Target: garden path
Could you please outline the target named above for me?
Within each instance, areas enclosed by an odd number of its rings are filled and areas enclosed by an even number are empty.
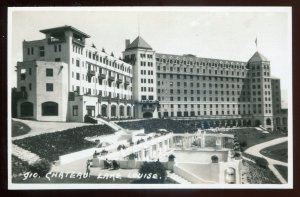
[[[31,128],[31,131],[28,133],[24,135],[13,137],[12,136],[12,140],[22,139],[28,137],[42,134],[47,133],[61,131],[72,128],[84,126],[89,125],[91,125],[87,123],[71,122],[44,122],[31,120],[27,120],[17,119],[13,118],[13,120],[21,122],[27,125]]]
[[[255,145],[245,150],[245,153],[259,157],[265,158],[268,161],[270,170],[274,173],[275,176],[279,179],[281,183],[286,184],[287,182],[282,176],[279,172],[274,166],[275,165],[282,165],[287,167],[288,165],[288,163],[273,159],[272,159],[261,154],[260,151],[265,148],[279,144],[287,141],[287,137],[283,137],[279,138],[262,143]]]

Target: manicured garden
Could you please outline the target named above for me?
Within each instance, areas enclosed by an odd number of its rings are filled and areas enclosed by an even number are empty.
[[[30,132],[31,130],[31,128],[27,125],[21,122],[12,120],[12,126],[11,130],[12,128],[11,133],[13,138],[14,137],[26,134]]]
[[[279,172],[286,181],[287,181],[288,177],[288,167],[280,165],[274,165],[274,166]]]
[[[87,137],[98,136],[109,134],[113,134],[115,131],[110,127],[106,125],[89,125],[91,126],[86,126],[68,129],[60,132],[50,133],[30,137],[18,140],[14,140],[13,143],[19,146],[36,154],[42,158],[46,158],[50,161],[58,160],[60,155],[62,155],[82,150],[86,149],[91,148],[97,145],[96,143],[88,141],[83,138]]]
[[[192,133],[198,130],[195,127],[191,126],[187,126],[182,123],[179,121],[168,119],[149,119],[147,120],[132,121],[126,122],[117,122],[117,124],[126,129],[137,130],[141,129],[145,129],[145,133],[151,133],[156,132],[160,129],[165,129],[170,132],[177,133],[185,133],[187,132]]]
[[[288,159],[287,142],[284,142],[264,149],[260,151],[260,153],[267,157],[284,162],[287,162]]]

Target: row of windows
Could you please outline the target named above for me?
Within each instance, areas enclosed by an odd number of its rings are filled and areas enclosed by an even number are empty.
[[[147,79],[142,78],[141,81],[141,83],[147,83]],[[154,84],[153,79],[148,79],[148,83],[151,84],[153,84],[153,82]]]
[[[76,86],[76,88],[73,84],[72,89],[72,90],[78,93],[79,94],[83,93],[81,94],[96,95],[100,95],[106,97],[108,96],[113,98],[117,97],[123,99],[132,99],[132,96],[131,95],[123,94],[112,92],[99,90],[95,89],[87,88],[82,87],[82,92],[80,92],[80,86]]]
[[[147,70],[141,70],[141,75],[149,75],[153,75],[153,70],[148,70],[148,74],[147,74]]]
[[[141,92],[147,92],[147,87],[141,87]],[[148,87],[148,92],[154,92],[154,88],[152,87]]]
[[[242,81],[243,82],[250,82],[250,79],[240,78],[221,77],[203,76],[186,75],[182,74],[163,74],[157,73],[157,77],[160,78],[168,78],[172,79],[176,77],[178,79],[188,79],[189,76],[189,79],[194,80],[192,79],[199,80],[203,80],[220,81],[227,81],[238,82]]]
[[[225,101],[229,102],[232,101],[246,102],[250,102],[250,98],[249,97],[245,98],[245,97],[240,98],[232,97],[230,100],[230,97],[224,98],[225,97],[218,98],[220,97],[214,97],[216,98],[211,97],[207,98],[208,97],[203,97],[202,100],[201,99],[200,97],[183,97],[183,101],[196,101],[195,99],[197,99],[197,101]],[[170,97],[158,96],[158,100],[161,101],[168,101],[169,98],[169,101],[181,101],[181,97]]]
[[[151,54],[147,54],[147,58],[150,59],[154,58],[153,57],[153,55]],[[140,55],[141,58],[146,58],[146,54],[142,53]]]
[[[141,60],[140,65],[143,66],[153,67],[153,62],[147,62],[142,61]]]
[[[234,111],[230,112],[232,111],[197,111],[197,114],[198,116],[203,115],[246,115],[251,114],[251,113],[250,109],[249,111],[238,111],[237,113]],[[177,111],[177,117],[181,117],[182,115],[187,116],[189,116],[189,112],[187,111]],[[161,114],[162,112],[164,116],[169,116],[169,112],[164,111],[164,112],[159,111],[158,114],[160,118]],[[190,116],[195,116],[195,111],[190,111]],[[174,112],[172,111],[170,112],[171,117],[174,117]],[[257,114],[261,114],[261,110],[260,112],[259,110]],[[270,113],[272,112],[266,111],[266,113]],[[255,114],[256,114],[256,112],[252,112]]]
[[[97,54],[97,52],[86,51],[86,57],[87,57],[94,60],[112,67],[117,68],[121,70],[126,72],[131,73],[131,68],[127,67],[124,66],[123,63],[117,63],[117,61],[115,60],[109,60],[107,56],[103,57]],[[114,54],[110,55],[113,56],[113,55]]]
[[[229,63],[219,63],[221,62],[216,63],[201,61],[192,61],[180,60],[176,60],[160,58],[156,58],[156,61],[159,62],[163,63],[178,64],[189,65],[206,66],[213,67],[217,67],[224,68],[222,67],[229,68],[240,69],[244,69],[246,68],[242,65],[233,64],[233,62]],[[243,64],[245,63],[240,63]]]
[[[188,93],[193,94],[195,93],[200,94],[218,94],[220,93],[222,95],[235,95],[236,92],[236,95],[241,95],[241,92],[239,91],[221,91],[215,90],[217,91],[208,90],[210,91],[204,90],[198,90],[196,91],[192,90],[188,90],[184,89],[182,93],[185,94],[190,94]],[[167,93],[174,94],[174,90],[173,89],[169,89],[169,91],[167,90],[161,89],[157,89],[157,92],[158,94],[163,93]],[[244,91],[243,90],[242,95],[246,95],[246,94],[250,95],[250,92],[248,91]],[[181,94],[181,91],[180,89],[177,89],[176,93],[179,94]]]
[[[214,73],[213,71],[209,69],[208,72],[208,74],[212,74],[219,75],[217,74],[224,75],[222,74],[230,75],[245,76],[245,73],[243,72],[233,71],[232,70],[230,74],[230,72],[226,70],[227,71],[219,70],[214,70]],[[176,71],[178,72],[184,71],[182,72],[186,73],[188,72],[187,68],[180,69],[182,68],[178,67],[177,67]],[[200,69],[196,69],[196,71],[198,74],[201,73],[205,74],[207,70],[206,69],[202,69],[202,73]],[[189,70],[190,73],[193,73],[195,69],[191,68]],[[164,65],[162,68],[163,71],[166,71],[166,67]],[[159,66],[157,66],[157,70],[160,71],[161,69],[161,67]],[[170,71],[174,71],[176,70],[173,70],[173,67],[170,67]],[[247,75],[248,77],[248,74]]]

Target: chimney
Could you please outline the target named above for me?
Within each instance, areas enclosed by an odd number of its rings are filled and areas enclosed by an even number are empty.
[[[126,39],[125,42],[125,49],[127,49],[129,47],[130,43],[130,39]]]

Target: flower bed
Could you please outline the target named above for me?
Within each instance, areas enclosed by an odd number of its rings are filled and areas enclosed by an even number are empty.
[[[40,156],[40,157],[45,158],[51,161],[58,160],[59,156],[62,155],[82,150],[86,149],[91,148],[97,145],[96,143],[88,141],[84,139],[85,137],[98,136],[109,134],[113,134],[115,131],[107,125],[93,125],[91,126],[86,126],[68,129],[64,131],[44,134],[13,141],[13,143]]]
[[[168,119],[150,119],[148,120],[144,120],[125,122],[117,122],[117,124],[124,128],[128,129],[137,130],[141,129],[145,129],[145,133],[151,133],[156,132],[160,129],[165,129],[170,132],[179,133],[185,133],[187,132],[192,133],[196,131],[195,127],[189,126],[187,126],[183,124],[179,121]]]

